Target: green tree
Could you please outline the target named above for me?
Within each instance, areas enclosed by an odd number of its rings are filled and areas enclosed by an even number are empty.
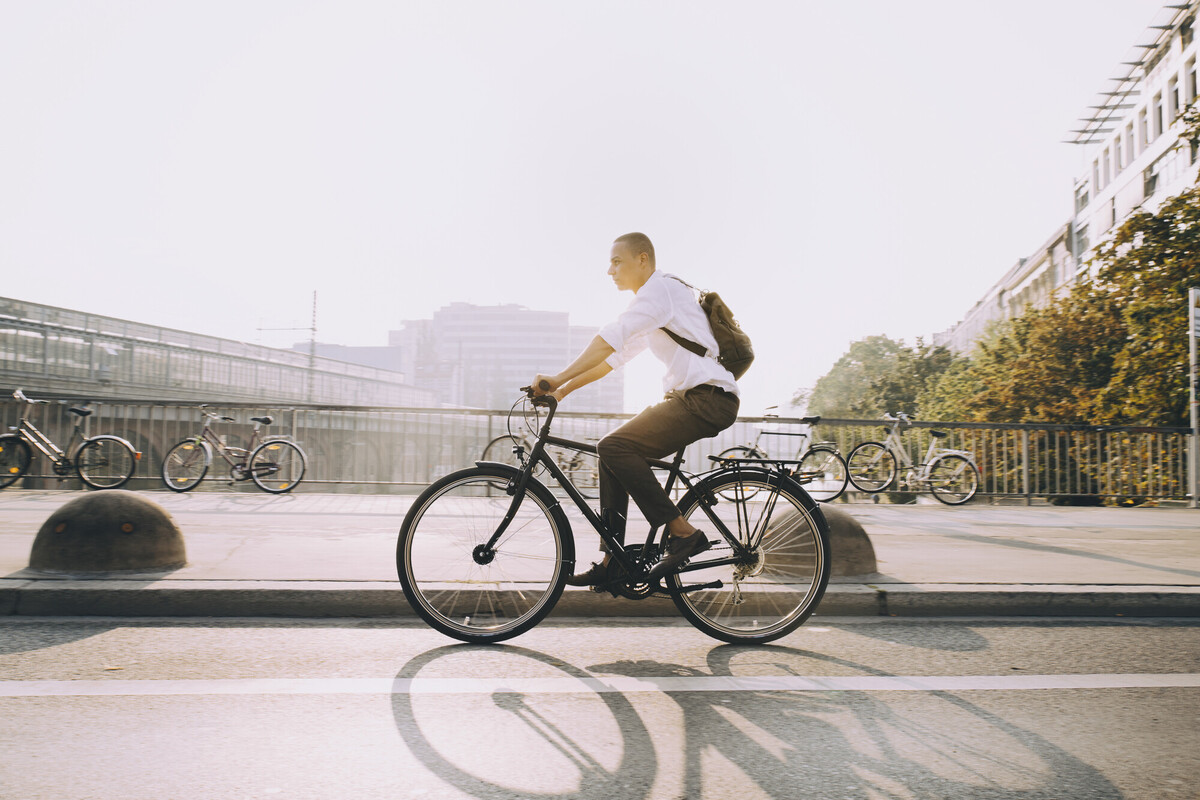
[[[1098,268],[1098,279],[1109,287],[1128,335],[1120,350],[1115,354],[1112,379],[1101,393],[1094,422],[1182,426],[1187,424],[1189,362],[1187,348],[1187,289],[1200,286],[1200,187],[1195,186],[1165,203],[1157,213],[1137,213],[1125,221],[1111,238],[1099,246],[1091,262]]]
[[[798,393],[792,402],[801,403],[807,400],[807,411],[829,417],[874,418],[884,413],[902,411],[916,415],[920,413],[918,398],[956,359],[945,347],[929,347],[919,340],[914,348],[884,336],[871,336],[851,344],[849,349],[817,383],[810,395]]]

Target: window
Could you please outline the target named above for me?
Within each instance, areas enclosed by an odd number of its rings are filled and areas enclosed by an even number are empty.
[[[1138,147],[1139,153],[1144,151],[1149,142],[1148,127],[1148,119],[1146,109],[1141,109],[1138,113]]]
[[[1163,95],[1160,93],[1154,96],[1152,107],[1151,121],[1152,123],[1152,136],[1151,141],[1156,140],[1163,132]]]
[[[1130,122],[1126,127],[1125,136],[1125,156],[1124,165],[1127,166],[1133,163],[1136,156],[1134,130],[1134,123]]]
[[[1110,183],[1112,175],[1111,166],[1111,156],[1110,151],[1107,147],[1103,153],[1102,157],[1103,173],[1103,186],[1107,186]]]
[[[1100,181],[1100,166],[1099,161],[1094,161],[1092,167],[1092,185],[1096,187],[1097,194],[1103,187]]]
[[[1075,196],[1075,209],[1076,213],[1081,212],[1089,204],[1089,188],[1086,183],[1076,188]]]
[[[1197,76],[1196,59],[1192,58],[1187,63],[1185,70],[1185,106],[1190,106],[1197,96],[1198,91]]]
[[[1118,175],[1125,165],[1124,158],[1124,152],[1122,148],[1122,140],[1119,133],[1114,140],[1112,152],[1113,151],[1114,175]]]
[[[1174,76],[1168,81],[1167,100],[1167,125],[1173,123],[1180,113],[1178,81]]]

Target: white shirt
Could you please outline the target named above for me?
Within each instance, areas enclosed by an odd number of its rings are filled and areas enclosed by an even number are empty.
[[[616,320],[602,328],[598,335],[616,351],[605,360],[614,369],[626,363],[647,347],[668,368],[663,380],[663,392],[684,391],[703,384],[710,384],[737,395],[738,387],[732,374],[717,362],[718,346],[705,314],[691,288],[674,277],[656,270],[637,292],[627,308]],[[699,356],[679,345],[663,331],[664,326],[682,337],[705,347],[708,351],[705,356]]]

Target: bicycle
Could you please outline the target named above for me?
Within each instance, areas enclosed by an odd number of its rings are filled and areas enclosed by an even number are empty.
[[[746,444],[727,448],[718,455],[724,458],[754,459],[772,462],[781,468],[791,470],[793,478],[804,487],[808,494],[818,501],[829,502],[840,496],[847,486],[848,478],[846,462],[838,451],[835,442],[810,442],[810,433],[805,431],[768,430],[760,425],[754,440]],[[799,438],[796,453],[791,460],[772,459],[760,444],[763,435],[791,436]],[[820,415],[800,418],[798,423],[814,426],[820,422]],[[770,419],[780,419],[777,413],[765,413],[764,417]],[[775,407],[768,407],[768,412]]]
[[[589,499],[598,498],[599,470],[597,458],[580,451],[558,448],[551,450],[554,459],[580,492]],[[518,468],[522,466],[527,454],[532,451],[536,436],[526,433],[518,435],[510,433],[491,440],[485,447],[481,457],[482,461],[505,463]]]
[[[30,466],[35,449],[50,460],[55,474],[61,480],[74,472],[86,485],[96,489],[113,489],[125,485],[133,475],[141,455],[126,439],[112,435],[86,436],[81,429],[81,422],[93,413],[86,402],[79,406],[72,406],[67,410],[76,417],[73,431],[65,449],[60,447],[34,425],[25,412],[21,415],[18,426],[10,429],[16,432],[0,435],[0,488],[7,487],[26,474]],[[51,401],[29,399],[19,387],[12,396],[28,406],[47,404]]]
[[[519,467],[486,461],[448,475],[426,487],[407,512],[397,539],[397,573],[409,604],[426,623],[446,636],[473,643],[499,642],[530,630],[553,609],[576,562],[572,528],[558,499],[534,473],[540,468],[553,479],[609,547],[612,559],[606,584],[592,589],[635,600],[666,595],[692,625],[712,637],[733,643],[763,643],[791,633],[813,613],[823,596],[830,574],[829,528],[817,503],[787,474],[769,462],[711,457],[716,467],[698,476],[682,470],[684,449],[670,461],[652,460],[651,466],[665,472],[668,494],[679,484],[683,495],[677,504],[682,514],[715,538],[713,549],[652,584],[647,574],[663,553],[666,530],[652,526],[643,543],[621,544],[546,450],[549,445],[594,453],[594,445],[554,437],[550,433],[558,401],[525,388],[525,398],[510,413],[531,415],[539,432],[525,463]],[[726,492],[736,493],[736,502],[723,499]]]
[[[260,440],[260,427],[272,425],[273,417],[267,416],[250,418],[255,424],[248,444],[245,448],[227,445],[212,429],[210,422],[235,422],[234,418],[213,413],[201,404],[200,409],[205,419],[201,433],[177,443],[167,453],[162,464],[161,477],[166,487],[179,493],[194,489],[204,478],[213,460],[214,450],[229,465],[232,482],[251,480],[262,490],[277,494],[289,492],[299,484],[305,474],[307,459],[302,449],[293,442],[278,438]]]
[[[870,441],[861,443],[852,450],[847,461],[850,482],[862,492],[877,493],[886,490],[896,480],[898,463],[908,470],[902,482],[906,488],[926,483],[936,499],[948,505],[961,505],[971,500],[977,492],[979,483],[979,471],[971,451],[940,448],[937,441],[950,435],[944,431],[931,430],[932,439],[921,463],[915,465],[900,441],[900,432],[911,426],[912,420],[907,414],[899,413],[895,415],[885,414],[882,418],[891,425],[884,443]]]

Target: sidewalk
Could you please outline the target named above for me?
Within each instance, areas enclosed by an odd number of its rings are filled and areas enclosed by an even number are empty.
[[[412,614],[394,575],[395,535],[413,496],[306,494],[276,496],[253,491],[174,493],[156,490],[140,493],[169,512],[184,533],[189,564],[172,573],[79,579],[27,571],[30,549],[39,526],[55,509],[78,496],[78,492],[5,489],[0,494],[0,615],[388,617]],[[1200,511],[1181,508],[1134,508],[1130,509],[991,506],[978,502],[964,507],[838,505],[862,524],[874,544],[879,573],[834,579],[819,609],[819,615],[1200,616]],[[569,587],[554,613],[559,616],[654,616],[678,613],[665,597],[636,602]],[[578,561],[585,564],[594,557],[596,536],[576,525]]]

